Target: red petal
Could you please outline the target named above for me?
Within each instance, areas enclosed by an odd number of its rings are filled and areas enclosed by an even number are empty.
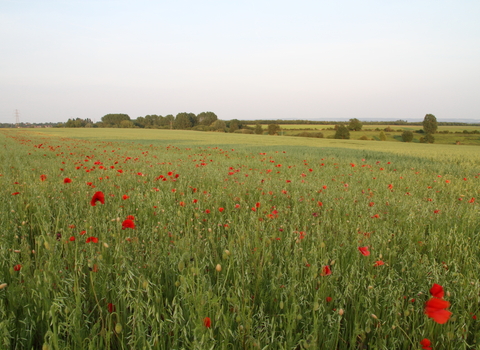
[[[439,298],[443,298],[444,296],[444,292],[443,287],[435,283],[430,290],[431,295],[434,297]]]
[[[452,314],[450,311],[446,310],[437,310],[439,311],[432,312],[429,314],[428,315],[429,317],[434,319],[434,321],[440,324],[445,324],[448,320]]]
[[[436,298],[430,298],[425,305],[425,313],[429,318],[433,318],[436,323],[442,324],[446,323],[452,314],[451,312],[445,309],[451,306],[449,302],[442,299]]]
[[[429,309],[433,310],[444,309],[448,308],[450,305],[450,303],[449,302],[442,299],[436,298],[431,298],[431,299],[427,301],[425,305],[426,311]]]

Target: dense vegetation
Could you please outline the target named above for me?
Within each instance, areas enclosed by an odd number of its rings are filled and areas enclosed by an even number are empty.
[[[18,130],[0,131],[0,179],[2,186],[0,252],[0,344],[3,349],[314,349],[418,349],[430,341],[434,349],[475,349],[480,341],[479,307],[480,237],[478,197],[480,193],[479,153],[472,147],[399,143],[358,141],[354,144],[342,140],[218,134],[213,144],[210,134],[172,130],[58,129],[41,132]],[[441,304],[437,310],[425,305]]]

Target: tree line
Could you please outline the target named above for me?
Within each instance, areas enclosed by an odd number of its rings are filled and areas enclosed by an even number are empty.
[[[432,114],[426,114],[422,123],[424,136],[420,138],[420,143],[434,143],[435,139],[433,135],[437,132],[439,122],[438,124],[436,117]],[[357,118],[350,119],[348,126],[344,124],[339,124],[335,125],[336,132],[334,138],[337,139],[350,139],[350,131],[360,131],[364,125]],[[405,130],[401,135],[404,142],[411,142],[413,139],[413,132],[409,130]],[[386,140],[386,135],[382,131],[379,138],[383,141]],[[418,125],[410,123],[409,125]]]
[[[217,115],[212,112],[202,112],[198,114],[182,112],[174,116],[171,114],[164,116],[154,114],[136,118],[137,119],[131,119],[128,114],[108,114],[103,116],[99,122],[95,123],[94,127],[119,128],[146,128],[169,129],[189,129],[197,127],[214,127],[218,119]]]

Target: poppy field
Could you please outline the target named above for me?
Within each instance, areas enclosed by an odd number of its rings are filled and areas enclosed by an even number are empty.
[[[383,148],[363,148],[364,144],[333,140],[309,140],[251,135],[200,133],[203,140],[190,140],[188,131],[147,130],[59,130],[40,132],[4,129],[0,131],[0,180],[3,199],[0,203],[0,349],[427,349],[480,349],[480,181],[480,154],[475,147],[420,144],[382,143]]]

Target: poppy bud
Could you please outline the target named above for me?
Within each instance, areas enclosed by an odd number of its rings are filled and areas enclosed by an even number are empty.
[[[121,324],[119,323],[118,322],[115,326],[115,331],[117,334],[121,333],[123,328]]]

